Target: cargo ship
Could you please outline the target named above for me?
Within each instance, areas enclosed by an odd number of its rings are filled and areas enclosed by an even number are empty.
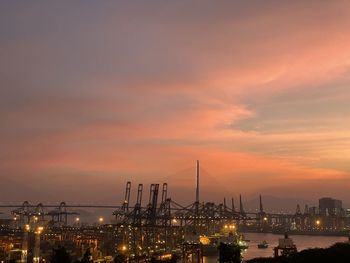
[[[224,244],[237,247],[242,251],[246,250],[248,248],[248,244],[246,240],[244,240],[244,236],[232,232],[227,235],[219,234],[212,235],[210,236],[202,235],[199,239],[202,246],[202,250],[203,256],[217,256],[219,252],[218,248],[220,244]]]

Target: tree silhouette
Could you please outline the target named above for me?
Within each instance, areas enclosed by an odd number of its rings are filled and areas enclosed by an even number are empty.
[[[85,253],[81,261],[81,263],[89,263],[93,262],[92,257],[92,255],[90,251],[90,248],[88,248]]]
[[[230,244],[226,244],[222,242],[221,241],[218,247],[219,253],[219,262],[222,263],[239,263],[241,262],[241,258],[240,249],[237,245]]]
[[[71,260],[69,255],[64,247],[59,247],[58,249],[54,249],[53,252],[52,258],[51,259],[51,263],[70,263],[71,261]]]
[[[307,249],[291,255],[287,256],[282,256],[274,258],[259,258],[248,260],[247,263],[311,263],[315,262],[320,263],[330,263],[334,262],[339,263],[346,263],[350,262],[350,243],[337,243],[330,247],[325,249],[319,248],[311,249]]]
[[[126,256],[122,254],[118,253],[117,253],[114,259],[114,263],[122,263],[126,262]]]

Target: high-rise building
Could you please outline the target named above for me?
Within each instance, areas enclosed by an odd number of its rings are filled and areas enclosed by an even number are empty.
[[[341,216],[343,213],[342,202],[341,200],[337,200],[329,197],[325,197],[320,199],[319,200],[319,211],[320,215],[327,216]]]

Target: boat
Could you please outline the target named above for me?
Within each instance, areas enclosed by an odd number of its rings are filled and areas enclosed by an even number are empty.
[[[260,249],[264,249],[268,248],[268,244],[266,240],[264,240],[258,244],[258,248]]]
[[[297,248],[292,239],[290,238],[289,237],[287,233],[285,233],[284,238],[280,238],[279,240],[279,244],[274,249],[274,256],[277,257],[281,255],[284,256],[288,256],[297,252]],[[280,252],[282,253],[279,253]]]
[[[218,254],[218,248],[220,237],[221,236],[214,236],[216,235],[211,236],[201,235],[199,239],[201,244],[203,256],[217,256]]]
[[[199,239],[202,246],[202,251],[204,256],[214,256],[218,255],[219,251],[218,250],[218,246],[221,244],[225,244],[229,246],[233,246],[237,247],[242,251],[246,250],[249,246],[247,241],[245,240],[243,235],[240,235],[236,233],[229,233],[229,235],[226,235],[218,234],[210,236],[202,235]]]

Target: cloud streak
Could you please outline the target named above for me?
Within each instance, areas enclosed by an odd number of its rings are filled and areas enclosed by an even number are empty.
[[[4,187],[14,188],[16,183],[41,180],[43,186],[49,187],[50,181],[54,181],[69,193],[75,190],[69,186],[88,178],[92,181],[111,182],[115,177],[118,183],[127,178],[137,181],[154,181],[190,165],[197,159],[201,159],[207,170],[214,174],[218,184],[235,183],[235,189],[224,190],[251,193],[270,190],[279,194],[278,187],[301,184],[305,195],[309,186],[316,182],[348,181],[349,171],[349,112],[350,24],[350,5],[344,1],[310,1],[306,2],[254,1],[243,2],[224,1],[216,5],[195,1],[191,3],[155,3],[151,5],[140,3],[57,3],[53,5],[42,3],[32,4],[2,3],[0,27],[0,76],[1,80],[0,115],[2,124],[0,128],[0,177],[13,176]],[[349,199],[344,187],[334,184],[333,193]],[[211,188],[206,198],[216,197],[221,194]],[[61,176],[65,178],[68,173],[73,180],[56,180]],[[174,186],[182,183],[172,180]]]

